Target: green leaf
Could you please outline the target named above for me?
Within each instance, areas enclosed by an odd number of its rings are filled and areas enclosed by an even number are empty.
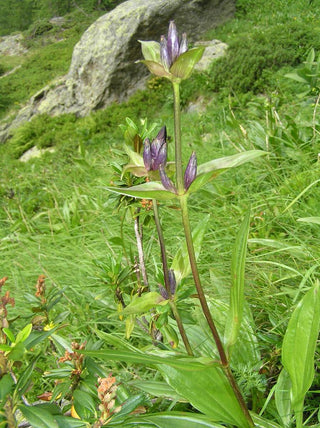
[[[28,338],[26,339],[24,344],[26,348],[28,350],[32,348],[42,341],[51,336],[53,332],[54,332],[58,329],[61,328],[61,324],[60,326],[57,326],[50,330],[41,332],[36,331],[32,331]]]
[[[308,80],[302,77],[298,74],[295,72],[291,72],[293,73],[289,73],[285,74],[285,78],[286,77],[301,83],[308,84]]]
[[[205,49],[205,47],[197,47],[187,51],[178,57],[170,69],[170,73],[176,77],[183,79],[187,79],[191,74],[195,66],[201,59]]]
[[[314,376],[314,356],[320,325],[320,298],[319,281],[304,296],[295,309],[291,317],[284,337],[282,351],[282,362],[291,379],[292,385],[292,390],[291,395],[292,405],[296,414],[302,411],[305,394],[306,394],[312,384]]]
[[[185,372],[193,371],[197,372],[211,367],[217,365],[211,359],[205,358],[197,358],[173,356],[173,353],[161,353],[162,357],[154,354],[149,354],[143,353],[136,348],[135,351],[111,350],[108,349],[95,351],[82,350],[81,353],[94,358],[98,358],[105,361],[123,361],[129,363],[141,364],[153,367],[158,364],[164,364],[179,368],[184,368]]]
[[[190,274],[191,270],[187,248],[186,242],[184,242],[179,248],[172,262],[171,268],[174,270],[175,275],[177,284],[178,284],[186,277]],[[197,259],[200,253],[202,243],[207,227],[210,216],[206,215],[198,224],[192,231],[192,235],[195,252],[196,258]]]
[[[26,349],[23,343],[21,342],[18,343],[11,347],[11,350],[8,355],[8,359],[15,361],[20,361],[23,357],[26,351]]]
[[[5,344],[0,344],[0,350],[6,352],[11,351],[13,349],[12,346]]]
[[[138,427],[142,427],[167,428],[223,428],[222,426],[212,421],[211,419],[204,415],[194,413],[180,412],[165,412],[161,413],[149,414],[133,417],[132,417],[121,424],[122,428]],[[110,428],[115,427],[120,425],[114,423],[113,419],[108,425]]]
[[[31,425],[32,427],[37,428],[59,428],[57,422],[53,419],[53,415],[49,412],[43,409],[39,406],[27,406],[22,404],[18,406],[18,407],[21,412]]]
[[[284,426],[285,427],[289,427],[291,423],[291,416],[292,416],[290,395],[291,391],[292,384],[288,372],[283,368],[278,378],[277,382],[275,386],[275,403],[280,417]]]
[[[182,368],[175,368],[167,365],[157,366],[164,378],[171,387],[175,389],[177,393],[181,395],[185,398],[198,410],[216,422],[227,423],[233,424],[240,428],[249,428],[248,423],[243,413],[231,387],[222,369],[216,366],[203,367],[203,370],[191,371],[187,371]]]
[[[33,359],[33,361],[29,363],[19,378],[16,388],[19,392],[20,394],[24,394],[30,383],[30,381],[34,368],[35,365],[39,358],[39,356],[37,356],[37,357]]]
[[[141,44],[142,52],[144,59],[148,61],[153,61],[159,63],[160,63],[160,44],[159,42],[151,41],[139,41]]]
[[[15,384],[10,374],[8,372],[7,374],[3,375],[1,379],[0,380],[0,401],[5,399],[6,395],[10,393],[13,388]]]
[[[268,153],[258,150],[252,150],[250,151],[242,152],[237,154],[213,160],[203,164],[198,167],[197,177],[196,178],[191,185],[188,192],[194,192],[200,188],[212,179],[224,171],[230,168],[233,168],[256,159]]]
[[[130,188],[104,187],[108,191],[115,193],[133,197],[137,198],[150,199],[165,200],[169,200],[175,198],[176,196],[175,194],[165,189],[161,183],[152,181],[148,182],[135,186],[129,187]]]
[[[320,217],[308,217],[304,218],[301,218],[297,219],[297,221],[306,223],[319,224],[320,226]]]
[[[76,411],[80,418],[84,419],[88,419],[92,417],[95,413],[95,403],[92,396],[86,392],[81,390],[75,390],[73,394],[73,401],[74,407]]]
[[[55,420],[57,421],[59,428],[78,428],[87,427],[88,425],[80,420],[70,417],[60,416],[56,415],[58,416],[55,416]]]
[[[122,312],[118,312],[113,316],[124,315],[131,315],[144,313],[155,306],[166,300],[158,293],[156,292],[149,292],[147,293],[143,293],[140,297],[136,295],[134,299]]]
[[[237,235],[235,245],[233,251],[231,265],[231,276],[232,284],[230,292],[230,303],[225,332],[225,341],[228,352],[231,353],[231,349],[237,341],[243,317],[244,295],[245,259],[246,261],[247,244],[250,222],[250,211],[249,211],[242,223],[239,231]]]
[[[32,324],[30,323],[21,330],[17,335],[16,339],[16,343],[23,342],[28,338],[32,330]]]
[[[145,168],[143,158],[140,154],[131,149],[129,146],[125,145],[124,147],[127,154],[133,165]],[[144,174],[147,175],[147,172]]]
[[[171,387],[167,383],[159,381],[151,381],[137,380],[132,382],[129,384],[153,396],[157,397],[161,397],[170,398],[177,401],[186,401],[183,397],[176,393],[176,391]]]
[[[255,428],[283,428],[283,427],[276,423],[269,420],[266,420],[260,416],[257,415],[251,412],[251,416],[255,424]]]
[[[5,328],[5,326],[2,330],[13,344],[15,341],[15,337],[12,331],[8,328]]]
[[[137,407],[143,404],[146,400],[145,395],[140,393],[140,394],[135,395],[128,398],[125,402],[121,404],[121,408],[120,412],[115,415],[117,416],[114,416],[113,420],[116,420],[121,418],[123,421],[123,417],[129,414],[134,411]]]

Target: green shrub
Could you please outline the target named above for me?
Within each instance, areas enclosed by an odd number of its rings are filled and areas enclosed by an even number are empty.
[[[231,42],[226,56],[218,60],[213,66],[211,73],[213,89],[217,91],[222,88],[238,92],[247,92],[251,91],[255,93],[264,92],[268,82],[266,70],[270,70],[274,71],[286,65],[296,65],[301,63],[305,58],[306,53],[312,46],[317,50],[320,46],[320,41],[317,28],[309,26],[303,22],[293,21],[285,24],[275,24],[264,29],[258,28],[248,35],[239,37]]]

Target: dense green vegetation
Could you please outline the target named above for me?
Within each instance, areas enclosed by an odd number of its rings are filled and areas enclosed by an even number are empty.
[[[7,306],[10,328],[15,335],[31,321],[36,336],[12,356],[14,372],[29,402],[34,402],[41,393],[53,392],[56,399],[62,395],[69,403],[72,395],[80,417],[93,423],[98,417],[97,376],[105,377],[112,371],[118,384],[118,402],[129,400],[129,414],[139,404],[141,412],[198,411],[167,386],[152,364],[136,365],[130,363],[87,359],[84,367],[75,353],[69,361],[64,351],[71,353],[71,342],[86,343],[86,349],[96,351],[106,344],[129,351],[133,349],[156,353],[152,338],[137,323],[130,335],[133,319],[117,315],[120,291],[127,304],[140,287],[134,268],[138,258],[133,229],[137,211],[143,224],[147,268],[152,291],[158,291],[158,283],[162,281],[158,242],[154,230],[151,211],[138,201],[120,199],[104,190],[111,183],[124,185],[129,176],[118,174],[128,159],[123,152],[127,116],[142,128],[141,122],[147,118],[149,128],[154,122],[156,131],[166,123],[170,137],[173,133],[171,88],[167,81],[152,76],[145,91],[138,92],[126,103],[95,112],[84,118],[67,115],[57,117],[39,116],[19,128],[8,142],[0,147],[1,164],[0,183],[1,204],[0,223],[1,276],[9,277],[0,294],[9,290],[16,307]],[[319,25],[320,1],[238,0],[236,17],[207,35],[227,42],[230,46],[227,55],[219,60],[206,73],[196,73],[182,85],[184,163],[195,149],[200,163],[246,150],[261,149],[269,152],[264,158],[225,172],[190,199],[192,224],[194,228],[205,215],[209,216],[199,259],[200,271],[213,315],[221,330],[230,296],[232,250],[243,218],[251,211],[245,278],[248,322],[254,333],[254,344],[242,342],[232,367],[251,410],[274,423],[271,427],[298,427],[287,407],[279,413],[279,392],[274,396],[274,389],[281,370],[281,351],[288,322],[298,303],[318,280],[320,255],[319,214],[319,163],[320,141],[319,104],[320,52]],[[22,59],[0,58],[0,65],[9,70],[21,62],[21,69],[0,80],[0,112],[3,118],[33,93],[68,69],[72,48],[85,28],[100,12],[90,13],[80,21],[73,18],[85,15],[68,9],[58,13],[71,12],[69,29],[65,29],[63,42],[55,43],[57,30],[51,29],[30,39],[30,53]],[[210,338],[193,324],[194,318],[203,323],[194,294],[193,281],[190,275],[184,279],[178,302],[199,356],[207,356],[214,346]],[[175,202],[159,204],[170,263],[182,245],[183,236]],[[163,328],[162,350],[184,353],[183,343],[177,343],[175,325],[170,316],[168,327],[160,308],[157,320],[147,315],[151,330]],[[304,415],[305,426],[320,427],[319,394],[320,379],[318,370],[305,400]],[[40,157],[22,163],[18,158],[32,146],[48,150]],[[39,292],[39,275],[45,275],[46,291]],[[179,427],[178,422],[158,422],[162,428]],[[5,397],[5,385],[0,379],[0,401]],[[252,364],[250,351],[259,353],[259,360]],[[314,363],[319,367],[319,349],[317,345]],[[188,109],[191,102],[199,106],[194,112]],[[194,425],[185,421],[183,426],[201,426],[199,420]],[[48,340],[45,332],[56,327]],[[173,146],[169,144],[169,158],[173,156]],[[0,321],[6,318],[0,310]],[[73,371],[80,368],[79,377]]]
[[[0,7],[1,12],[0,19],[0,36],[6,35],[16,31],[22,31],[27,30],[31,25],[37,28],[48,29],[53,27],[49,22],[50,18],[57,16],[63,16],[75,10],[79,10],[82,14],[87,15],[95,11],[99,10],[105,13],[106,11],[111,9],[121,2],[121,0],[77,0],[77,2],[69,0],[0,0]]]

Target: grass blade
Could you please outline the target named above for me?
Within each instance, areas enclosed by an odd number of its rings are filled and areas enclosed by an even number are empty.
[[[245,264],[248,236],[250,221],[250,211],[249,211],[242,223],[236,239],[232,257],[231,271],[232,277],[232,285],[230,295],[230,302],[229,315],[227,318],[226,331],[225,329],[226,346],[229,354],[232,347],[236,342],[239,334],[243,315],[244,297],[244,286]]]

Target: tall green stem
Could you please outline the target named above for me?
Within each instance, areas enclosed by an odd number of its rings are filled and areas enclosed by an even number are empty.
[[[191,230],[188,211],[187,199],[187,195],[184,195],[185,191],[184,186],[182,162],[181,127],[180,97],[179,82],[173,82],[174,101],[175,151],[176,181],[180,204],[183,224],[190,264],[195,284],[202,309],[216,344],[220,359],[221,364],[229,383],[232,388],[249,426],[253,427],[255,426],[249,412],[229,365],[228,359],[224,349],[223,344],[211,315],[202,286],[197,266]]]
[[[176,178],[176,182],[178,194],[181,195],[184,193],[184,182],[183,177],[182,158],[181,135],[181,125],[180,102],[180,83],[174,82],[173,81],[174,103],[174,123],[175,145],[175,158]]]
[[[172,297],[170,286],[168,265],[165,246],[164,238],[160,221],[159,211],[158,210],[157,202],[154,198],[153,203],[153,207],[155,222],[157,230],[160,246],[164,277],[165,287],[169,297],[170,303],[171,308],[184,344],[188,354],[192,357],[194,355],[189,341],[184,328],[180,315],[175,302]]]

